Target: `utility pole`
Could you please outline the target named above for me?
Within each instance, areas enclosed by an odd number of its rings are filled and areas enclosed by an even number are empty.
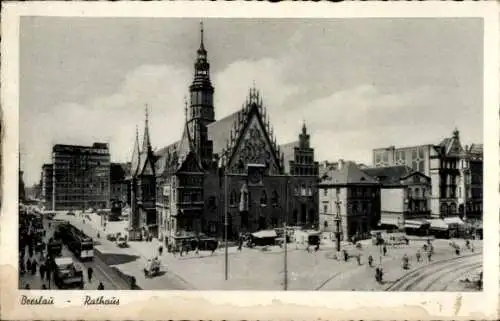
[[[287,227],[287,220],[289,209],[289,178],[287,175],[286,184],[286,195],[285,193],[286,198],[284,222],[284,290],[287,291],[288,287],[288,279],[287,258],[287,238],[288,234]]]
[[[225,248],[225,279],[227,282],[228,278],[228,203],[227,205],[228,199],[228,190],[227,181],[228,177],[227,172],[225,167],[224,170],[224,221],[224,226]]]

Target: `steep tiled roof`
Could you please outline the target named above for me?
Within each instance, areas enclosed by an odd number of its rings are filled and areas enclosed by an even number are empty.
[[[380,183],[384,185],[392,185],[399,184],[401,179],[416,171],[409,167],[401,165],[402,166],[391,166],[385,167],[369,168],[363,169],[364,172],[375,179]]]
[[[174,151],[178,150],[179,144],[180,146],[180,141],[177,141],[155,152],[156,159],[155,166],[155,170],[157,175],[159,175],[163,174],[166,169],[170,166],[171,160],[171,155],[172,157]]]
[[[343,164],[340,169],[336,169],[330,170],[323,176],[322,183],[331,184],[375,184],[378,182],[371,177],[362,170],[353,162],[348,161]]]
[[[209,140],[213,141],[213,153],[221,155],[222,150],[226,147],[226,142],[230,137],[230,132],[235,121],[237,121],[239,111],[237,111],[225,117],[220,120],[210,124],[207,126],[208,136]]]
[[[471,144],[468,151],[473,154],[483,154],[483,144]]]
[[[290,169],[290,165],[289,162],[293,160],[294,160],[295,154],[295,147],[299,147],[299,142],[297,141],[293,141],[295,142],[290,142],[279,146],[281,152],[283,153],[284,167],[286,173],[289,173]]]

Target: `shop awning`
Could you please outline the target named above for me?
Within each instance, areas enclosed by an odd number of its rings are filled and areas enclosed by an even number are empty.
[[[427,220],[430,224],[430,229],[444,231],[449,229],[449,227],[447,223],[444,220],[440,219],[427,219]]]
[[[258,232],[252,233],[252,237],[253,236],[257,238],[275,238],[277,237],[277,233],[273,230],[264,230]]]
[[[386,225],[399,226],[399,223],[397,218],[391,217],[382,217],[379,223],[379,225]]]
[[[455,216],[453,217],[448,217],[444,218],[444,222],[448,224],[452,224],[463,225],[465,224],[459,217]]]
[[[406,219],[405,222],[404,226],[405,228],[418,229],[423,227],[430,226],[430,223],[424,220],[412,219]]]

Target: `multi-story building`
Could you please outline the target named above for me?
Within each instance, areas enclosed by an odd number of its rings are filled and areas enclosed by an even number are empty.
[[[322,230],[326,231],[335,232],[338,220],[340,220],[341,234],[344,240],[349,239],[354,236],[360,237],[367,234],[371,230],[377,227],[380,220],[380,186],[378,182],[367,174],[353,162],[345,162],[340,160],[335,168],[331,168],[322,175],[321,180],[318,186],[319,191],[320,221]]]
[[[466,217],[482,218],[482,144],[474,144],[464,149],[460,141],[459,130],[454,130],[452,136],[444,139],[438,144],[432,145],[422,145],[410,147],[396,148],[392,146],[388,148],[381,148],[373,150],[373,166],[378,167],[383,167],[399,165],[405,165],[431,178],[431,189],[430,204],[431,216],[436,219],[446,218],[450,221],[456,221],[458,225],[464,223],[452,217],[463,216],[464,197],[458,195],[464,195],[466,182],[472,182],[468,186],[470,198],[467,200],[471,214]],[[470,180],[474,175],[474,183]],[[473,188],[475,194],[470,194]]]
[[[52,198],[53,196],[53,164],[45,164],[42,166],[41,179],[41,195],[43,204],[45,209],[53,210],[52,206],[53,206]]]
[[[58,144],[53,146],[52,157],[53,176],[52,201],[54,210],[80,210],[90,208],[98,209],[109,208],[110,192],[110,158],[109,147],[107,143],[95,143],[91,146],[62,145]]]
[[[130,223],[131,237],[137,237],[143,230],[158,231],[159,237],[175,243],[176,237],[186,232],[201,233],[216,236],[223,236],[226,221],[229,238],[240,232],[270,228],[284,223],[302,225],[318,225],[317,190],[318,164],[314,160],[314,151],[310,145],[310,138],[305,124],[297,142],[281,146],[277,143],[261,96],[255,88],[251,89],[241,109],[216,122],[213,100],[214,88],[211,84],[207,54],[203,41],[203,28],[200,46],[197,52],[193,82],[190,87],[190,103],[185,106],[185,122],[181,139],[153,154],[151,150],[148,124],[146,120],[144,139],[141,149],[136,138],[131,164],[131,201],[132,206]]]
[[[131,163],[111,163],[110,168],[110,199],[111,203],[114,203],[119,205],[123,205],[127,204],[128,200],[129,185],[127,179],[129,175]]]
[[[430,225],[425,219],[430,217],[429,202],[431,187],[431,181],[429,177],[420,172],[416,171],[408,166],[396,166],[369,168],[362,170],[380,183],[380,187],[381,217],[380,224],[386,226],[409,230],[417,232],[424,232]]]
[[[433,145],[428,144],[426,145],[422,145],[407,147],[396,148],[394,145],[386,148],[378,148],[373,150],[373,167],[403,166],[407,166],[428,176],[430,175],[430,160],[431,150],[433,149]]]

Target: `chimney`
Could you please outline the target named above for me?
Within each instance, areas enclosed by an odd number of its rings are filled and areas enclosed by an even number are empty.
[[[344,161],[343,159],[339,159],[338,162],[337,170],[338,168],[338,170],[342,170],[344,166]]]

